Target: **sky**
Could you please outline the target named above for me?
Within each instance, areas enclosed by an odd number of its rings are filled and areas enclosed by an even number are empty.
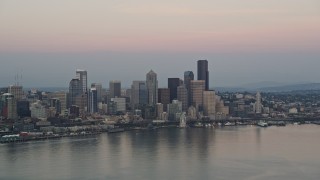
[[[167,77],[183,77],[183,72],[187,70],[193,70],[196,75],[196,60],[201,59],[209,60],[210,80],[210,85],[214,87],[227,86],[237,86],[248,83],[266,81],[272,81],[292,83],[299,82],[320,82],[320,0],[314,0],[210,0],[199,1],[193,0],[163,0],[159,1],[149,0],[44,0],[0,0],[0,87],[7,86],[15,82],[14,77],[18,73],[23,75],[22,84],[27,87],[34,86],[48,87],[57,86],[67,87],[69,82],[75,75],[75,70],[79,68],[88,70],[89,82],[100,82],[106,86],[110,80],[121,80],[125,86],[129,86],[132,80],[143,80],[147,72],[152,69],[158,74],[160,86],[165,87]]]

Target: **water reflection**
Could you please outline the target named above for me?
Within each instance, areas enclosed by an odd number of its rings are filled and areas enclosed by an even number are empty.
[[[266,128],[252,127],[229,127],[218,129],[211,128],[205,129],[179,129],[173,128],[150,131],[133,131],[116,134],[103,134],[84,138],[78,137],[56,140],[33,142],[18,144],[0,144],[0,179],[49,179],[172,179],[291,179],[317,179],[320,175],[316,167],[320,167],[320,159],[317,155],[320,150],[320,145],[317,141],[320,136],[320,126],[310,126],[291,127],[273,127]]]

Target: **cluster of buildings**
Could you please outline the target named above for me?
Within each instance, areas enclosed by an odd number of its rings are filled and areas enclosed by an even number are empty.
[[[76,77],[70,81],[69,87],[67,107],[66,111],[69,116],[84,116],[97,114],[120,115],[128,113],[135,117],[140,117],[144,119],[154,119],[168,121],[174,121],[180,118],[182,113],[186,112],[188,118],[193,119],[197,119],[205,116],[215,120],[217,114],[224,117],[228,115],[228,108],[221,99],[214,91],[209,89],[209,81],[208,60],[199,60],[197,63],[197,80],[192,71],[185,71],[183,79],[178,77],[172,78],[168,78],[168,86],[164,88],[159,88],[158,85],[157,73],[151,70],[147,73],[144,80],[136,80],[132,82],[131,88],[122,90],[120,81],[109,81],[109,90],[105,90],[100,83],[92,83],[91,87],[87,87],[87,72],[83,70],[76,70]]]
[[[76,70],[75,77],[70,80],[68,91],[50,92],[40,92],[36,90],[31,90],[27,92],[23,92],[23,87],[17,84],[2,89],[0,105],[1,115],[1,119],[11,119],[15,120],[21,118],[28,117],[40,119],[45,119],[51,117],[85,117],[99,115],[122,115],[127,114],[145,119],[154,119],[168,121],[176,121],[184,111],[189,119],[197,119],[204,116],[213,119],[217,116],[228,116],[228,108],[221,99],[214,91],[209,89],[209,81],[208,60],[199,60],[197,63],[197,80],[192,71],[185,71],[182,79],[178,77],[168,78],[168,86],[164,88],[158,88],[158,82],[157,75],[152,69],[147,73],[144,80],[136,80],[132,82],[131,89],[121,89],[121,81],[109,81],[109,89],[104,89],[101,83],[93,83],[88,87],[88,74],[86,70]]]
[[[197,60],[197,75],[196,79],[193,71],[185,71],[182,78],[176,77],[168,78],[167,87],[158,87],[157,73],[151,70],[146,74],[145,80],[134,80],[130,88],[125,89],[121,87],[121,81],[110,81],[108,90],[104,88],[101,83],[92,83],[88,87],[88,74],[86,70],[76,70],[75,77],[70,80],[68,91],[46,92],[39,91],[32,89],[26,93],[18,83],[9,87],[0,89],[0,114],[1,120],[12,120],[14,121],[25,118],[43,120],[36,122],[40,125],[46,125],[48,118],[81,119],[85,119],[105,116],[126,117],[126,121],[136,120],[179,121],[182,115],[188,120],[196,120],[205,118],[211,120],[215,120],[231,118],[280,117],[285,117],[286,114],[296,114],[302,111],[304,107],[293,106],[289,108],[287,113],[280,112],[279,108],[281,104],[263,98],[259,92],[255,94],[249,93],[219,93],[209,88],[209,65],[207,60]]]

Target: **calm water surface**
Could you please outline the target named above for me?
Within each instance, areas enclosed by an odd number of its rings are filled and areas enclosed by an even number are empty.
[[[140,179],[221,179],[230,180],[234,179],[259,180],[279,179],[283,180],[320,179],[320,126],[312,125],[306,125],[298,126],[290,125],[285,127],[275,127],[261,128],[252,126],[242,127],[229,127],[214,129],[178,129],[174,128],[151,131],[135,131],[116,134],[103,134],[88,138],[67,138],[56,140],[15,144],[0,144],[0,179]]]

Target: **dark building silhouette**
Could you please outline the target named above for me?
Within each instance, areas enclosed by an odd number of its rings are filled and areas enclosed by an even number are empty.
[[[31,117],[30,105],[29,101],[23,100],[22,101],[18,101],[17,104],[17,110],[18,116],[22,118],[27,117]]]
[[[170,102],[172,102],[172,100],[177,99],[177,88],[180,84],[180,79],[178,78],[168,78],[168,87],[170,90]]]
[[[109,99],[117,97],[121,97],[121,82],[119,81],[110,81],[109,84]]]
[[[197,75],[198,80],[204,80],[205,82],[205,89],[206,91],[209,90],[209,76],[208,65],[208,61],[206,60],[198,60],[197,63],[197,69],[198,77]]]
[[[163,110],[166,111],[167,111],[167,105],[170,104],[170,89],[168,88],[159,88],[158,91],[158,103],[162,103],[163,105]]]
[[[184,76],[184,83],[187,90],[188,98],[188,106],[192,105],[191,104],[191,85],[190,85],[192,80],[194,80],[194,73],[191,71],[185,71]]]
[[[82,94],[83,90],[81,81],[78,79],[72,79],[69,84],[69,104],[68,102],[69,107],[73,105],[76,105],[76,98]]]

